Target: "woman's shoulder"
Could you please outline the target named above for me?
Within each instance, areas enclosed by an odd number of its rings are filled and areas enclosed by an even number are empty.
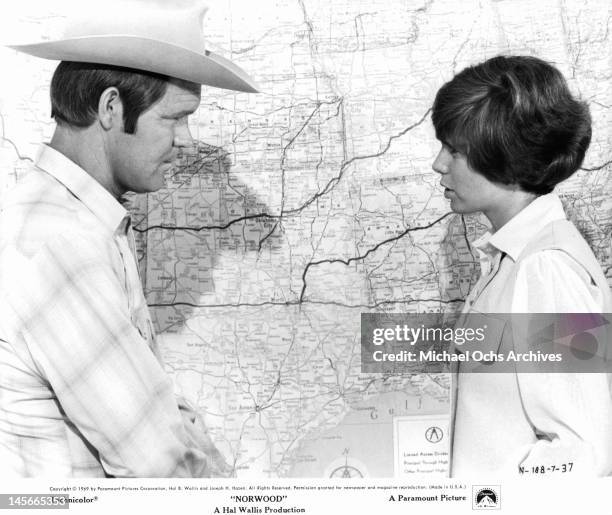
[[[592,262],[581,259],[573,249],[550,247],[523,255],[517,264],[517,274],[513,302],[513,310],[532,312],[608,312],[612,307],[612,300],[606,279],[594,257]]]
[[[594,257],[589,245],[573,223],[566,219],[559,219],[546,224],[538,233],[533,236],[524,248],[519,257],[519,260],[544,250],[549,250],[553,249],[562,250],[570,254],[575,253],[584,254]]]
[[[538,260],[547,261],[553,267],[569,268],[580,274],[586,273],[592,281],[602,287],[607,284],[607,280],[593,251],[585,239],[571,221],[564,219],[549,223],[531,239],[522,251],[517,260],[519,268],[534,266]]]

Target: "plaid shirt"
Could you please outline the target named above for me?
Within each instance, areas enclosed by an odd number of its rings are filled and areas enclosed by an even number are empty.
[[[102,186],[77,165],[50,147],[43,146],[31,172],[22,179],[8,197],[0,216],[0,476],[44,477],[72,476],[173,477],[207,476],[212,473],[210,457],[215,448],[205,434],[194,429],[195,416],[179,408],[170,377],[164,371],[159,360],[154,335],[134,256],[129,214]]]

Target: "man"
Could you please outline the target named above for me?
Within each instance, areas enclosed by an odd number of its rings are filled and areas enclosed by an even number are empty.
[[[13,47],[39,57],[61,60],[51,82],[52,114],[58,125],[49,145],[43,145],[32,169],[8,196],[0,216],[0,475],[31,477],[205,477],[232,473],[193,411],[175,399],[172,382],[163,370],[138,273],[130,217],[118,200],[126,191],[151,192],[159,189],[182,148],[192,144],[186,118],[199,107],[201,84],[242,91],[257,91],[254,82],[236,65],[206,50],[201,28],[204,7],[171,9],[150,2],[135,4],[129,10],[123,2],[120,16],[111,8],[68,21],[65,39]]]

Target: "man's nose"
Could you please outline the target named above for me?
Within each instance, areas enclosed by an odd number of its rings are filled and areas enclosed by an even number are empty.
[[[174,140],[174,146],[180,148],[189,147],[193,147],[195,143],[188,125],[186,121],[185,123],[177,124],[175,129]]]
[[[447,151],[443,147],[437,155],[437,156],[432,164],[432,169],[436,172],[440,174],[446,174],[448,171],[448,160],[449,156]]]

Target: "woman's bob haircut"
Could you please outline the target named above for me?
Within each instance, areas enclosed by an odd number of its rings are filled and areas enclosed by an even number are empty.
[[[433,106],[432,119],[437,138],[445,144],[465,154],[470,167],[491,181],[508,185],[518,185],[522,190],[540,195],[551,192],[556,185],[571,176],[581,165],[591,138],[591,121],[588,106],[573,97],[562,74],[553,66],[538,58],[526,56],[497,56],[477,65],[464,69],[438,91]]]

